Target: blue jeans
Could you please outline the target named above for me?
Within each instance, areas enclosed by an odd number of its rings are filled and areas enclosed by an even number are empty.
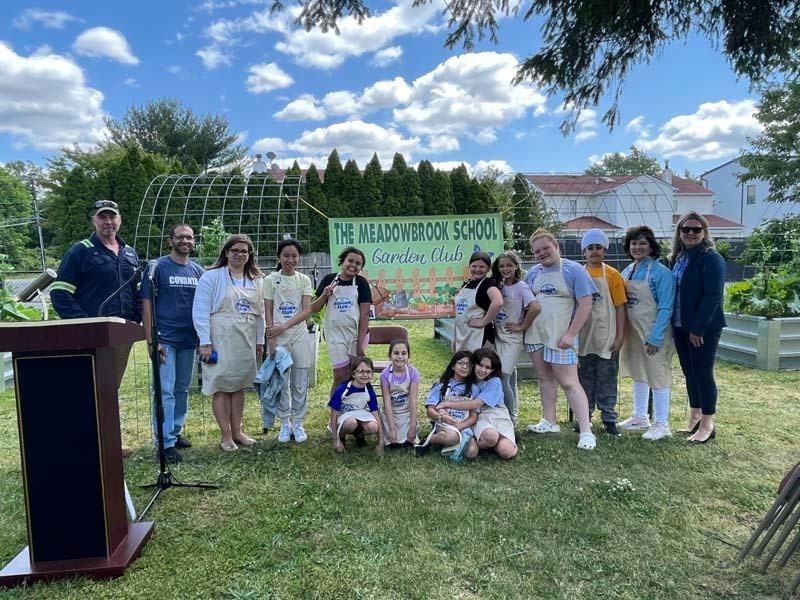
[[[177,436],[183,428],[188,408],[188,390],[194,365],[196,354],[195,348],[179,348],[164,343],[160,344],[166,351],[166,362],[160,365],[160,374],[164,419],[163,426],[164,448],[174,447],[177,440]],[[153,423],[153,429],[157,439],[156,419],[154,414]]]

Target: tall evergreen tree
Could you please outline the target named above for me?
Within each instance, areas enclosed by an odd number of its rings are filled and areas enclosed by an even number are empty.
[[[401,182],[404,196],[403,201],[403,215],[416,216],[425,214],[424,210],[419,177],[415,169],[412,167],[406,169],[401,176]]]
[[[328,218],[339,217],[346,217],[350,216],[350,212],[344,196],[344,173],[338,152],[335,148],[330,154],[327,163],[324,176],[323,189],[327,200]]]
[[[376,152],[367,165],[364,171],[360,191],[360,195],[354,207],[354,216],[362,216],[369,217],[381,215],[381,206],[383,198],[383,174],[381,164]]]
[[[361,194],[362,180],[362,176],[357,163],[353,158],[346,162],[343,173],[342,186],[342,197],[344,202],[347,206],[349,216],[361,216],[357,213],[360,212],[359,201]]]
[[[440,215],[445,215],[454,214],[455,210],[454,205],[453,191],[450,177],[444,172],[440,170],[436,170],[433,177],[432,184],[431,214]]]
[[[306,173],[305,194],[305,201],[313,207],[309,212],[309,225],[310,251],[327,252],[329,248],[328,222],[327,218],[329,210],[326,195],[316,167],[312,162]]]
[[[420,185],[420,194],[422,202],[422,214],[429,215],[437,214],[434,211],[433,190],[433,186],[434,170],[432,164],[427,160],[421,160],[417,169],[417,173]]]
[[[450,173],[454,211],[457,214],[470,214],[472,202],[471,197],[471,183],[469,175],[465,165],[461,164]]]

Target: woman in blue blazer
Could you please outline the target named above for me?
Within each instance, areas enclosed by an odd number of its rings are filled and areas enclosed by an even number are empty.
[[[718,393],[713,371],[716,353],[722,329],[726,324],[723,312],[723,300],[726,265],[724,260],[714,247],[714,242],[709,232],[707,220],[701,214],[691,211],[682,216],[678,222],[673,241],[670,257],[676,282],[676,294],[673,318],[675,346],[685,378],[691,413],[687,428],[682,432],[691,433],[690,443],[701,444],[717,437],[713,419],[715,413]]]

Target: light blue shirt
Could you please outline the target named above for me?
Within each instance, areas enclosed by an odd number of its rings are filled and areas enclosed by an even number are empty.
[[[675,279],[670,269],[651,257],[647,257],[634,269],[635,262],[631,264],[623,270],[622,275],[625,280],[641,281],[645,280],[650,263],[653,263],[650,275],[649,285],[658,309],[655,323],[646,342],[659,348],[663,343],[666,331],[670,324],[674,305],[675,291]]]

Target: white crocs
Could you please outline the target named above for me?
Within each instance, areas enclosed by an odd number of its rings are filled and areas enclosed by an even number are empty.
[[[587,450],[594,450],[596,447],[596,438],[593,433],[588,432],[580,434],[577,446],[578,449]]]
[[[542,418],[538,423],[529,425],[526,429],[528,432],[533,433],[541,434],[548,433],[560,433],[560,427],[556,424],[550,422],[546,419]]]

